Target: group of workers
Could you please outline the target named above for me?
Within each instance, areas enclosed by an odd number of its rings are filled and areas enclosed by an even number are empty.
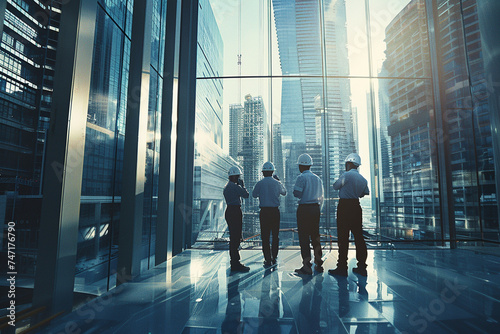
[[[358,199],[369,194],[367,180],[357,171],[362,162],[359,154],[351,153],[345,159],[345,171],[333,185],[333,189],[338,190],[340,198],[337,209],[337,224],[339,255],[336,268],[328,271],[330,275],[343,276],[348,276],[347,256],[349,243],[349,232],[353,234],[356,247],[357,268],[353,268],[353,272],[363,276],[367,276],[366,264],[367,250],[362,228],[362,211]],[[302,267],[295,270],[298,275],[312,275],[313,269],[310,246],[312,243],[314,259],[314,270],[320,273],[324,272],[319,230],[320,214],[324,199],[324,190],[322,180],[310,170],[313,163],[311,156],[305,153],[299,156],[297,163],[300,172],[293,189],[293,195],[299,199],[296,217],[302,261]],[[259,199],[262,247],[264,258],[264,267],[270,267],[277,264],[279,244],[280,210],[279,212],[280,197],[287,194],[285,187],[274,173],[276,167],[270,162],[265,162],[262,168],[263,178],[255,186],[252,192],[252,196]],[[229,246],[231,271],[247,272],[251,269],[240,262],[239,246],[242,239],[242,213],[241,208],[242,198],[249,198],[250,194],[245,187],[241,174],[241,170],[236,166],[229,169],[229,180],[223,191],[227,206],[225,217],[228,225],[230,237]],[[272,233],[272,244],[269,243]]]

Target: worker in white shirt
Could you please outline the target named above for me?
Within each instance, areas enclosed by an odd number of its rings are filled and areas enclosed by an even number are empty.
[[[241,170],[236,166],[230,168],[228,174],[229,180],[223,191],[227,206],[225,214],[225,218],[228,226],[230,237],[229,247],[231,271],[248,272],[250,268],[241,263],[240,260],[239,248],[242,236],[242,214],[241,205],[242,203],[241,198],[249,198],[249,191],[245,188],[243,180],[240,178]]]
[[[275,167],[272,162],[263,163],[262,172],[265,177],[256,184],[252,192],[252,196],[259,199],[260,215],[259,213],[261,231],[262,247],[264,258],[264,267],[269,267],[276,264],[277,260],[279,245],[280,211],[279,212],[280,195],[286,196],[286,189],[280,181],[278,177],[274,175]],[[272,247],[270,247],[270,235],[272,232]]]
[[[320,178],[309,170],[313,163],[311,156],[307,154],[303,154],[299,156],[297,164],[301,173],[298,177],[295,184],[293,193],[295,197],[299,198],[299,204],[297,210],[297,222],[300,246],[303,265],[301,268],[295,270],[296,273],[303,275],[312,275],[312,271],[310,243],[312,243],[314,255],[315,270],[318,272],[323,272],[322,250],[321,248],[319,230],[320,212],[324,195],[323,184]]]
[[[359,173],[358,168],[361,164],[361,159],[359,155],[355,153],[350,153],[345,160],[346,172],[333,184],[333,188],[339,191],[340,198],[337,209],[337,227],[339,252],[337,268],[333,270],[329,270],[329,274],[340,276],[348,276],[348,269],[347,258],[349,243],[349,232],[353,233],[356,248],[357,268],[353,268],[353,272],[362,276],[367,276],[366,266],[367,250],[366,244],[363,236],[362,223],[362,210],[359,202],[359,198],[369,195],[369,190],[367,180]]]

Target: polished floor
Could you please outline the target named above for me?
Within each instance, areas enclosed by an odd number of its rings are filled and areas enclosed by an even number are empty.
[[[431,250],[369,250],[368,277],[364,279],[350,272],[348,278],[338,279],[325,273],[303,278],[293,274],[293,269],[298,268],[301,262],[299,250],[280,250],[278,266],[270,269],[262,268],[262,253],[258,250],[241,251],[243,262],[251,267],[250,273],[230,273],[228,251],[194,250],[185,251],[168,262],[84,305],[74,312],[58,319],[48,328],[43,329],[43,333],[299,333],[500,333],[500,257],[466,250],[435,249]],[[336,262],[337,251],[324,252],[325,269],[332,269]],[[356,263],[352,258],[349,264],[350,270]]]

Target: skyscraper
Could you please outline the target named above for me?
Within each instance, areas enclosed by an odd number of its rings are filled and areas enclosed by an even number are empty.
[[[481,237],[481,233],[496,238],[499,224],[496,198],[498,193],[495,184],[495,172],[492,133],[490,119],[491,101],[487,98],[490,94],[486,87],[490,74],[485,72],[483,55],[484,51],[481,37],[485,32],[481,30],[480,19],[478,13],[478,1],[439,0],[438,4],[439,26],[439,51],[443,60],[442,66],[446,89],[445,102],[445,120],[448,131],[453,193],[455,201],[455,218],[457,235],[473,238]],[[463,21],[460,19],[463,14]]]
[[[242,120],[244,110],[242,105],[240,103],[236,104],[230,104],[229,109],[229,155],[233,158],[237,160],[239,152],[241,152],[242,148],[242,144],[243,118]]]
[[[265,143],[267,143],[267,113],[261,96],[253,97],[249,94],[246,94],[244,104],[242,130],[240,136],[242,136],[242,149],[240,153],[243,176],[245,183],[245,187],[251,191],[262,176],[261,169],[266,157],[265,152]],[[243,233],[248,235],[255,233],[260,230],[257,213],[258,213],[259,201],[251,196],[243,202],[244,221],[243,224]]]
[[[390,206],[381,221],[381,225],[388,228],[383,230],[391,237],[413,237],[414,231],[418,231],[422,238],[435,237],[434,233],[439,225],[439,207],[435,199],[439,191],[436,164],[436,157],[433,136],[431,130],[430,117],[434,106],[432,84],[430,80],[389,79],[386,87],[386,92],[390,110],[389,117],[390,124],[387,130],[392,143],[393,175],[391,185],[385,184],[383,189],[392,191],[387,196],[395,202]],[[413,0],[390,22],[386,29],[386,68],[388,77],[430,77],[429,46],[426,18],[426,9],[424,0]]]
[[[489,228],[480,229],[480,225],[491,227],[491,231],[498,231],[498,215],[495,203],[496,194],[489,108],[485,82],[487,78],[483,64],[480,28],[476,1],[463,2],[452,0],[441,0],[437,5],[439,18],[437,48],[443,63],[439,64],[443,73],[443,84],[446,90],[442,103],[446,142],[432,131],[431,116],[433,108],[433,92],[430,80],[410,80],[396,79],[384,80],[380,86],[381,149],[384,202],[381,210],[385,213],[381,225],[386,225],[389,237],[435,238],[434,230],[439,230],[439,206],[436,200],[438,192],[435,145],[447,145],[451,167],[454,204],[455,226],[458,235],[477,238]],[[430,77],[428,34],[426,26],[426,6],[423,0],[413,0],[396,16],[386,29],[387,55],[381,75],[397,77]],[[388,153],[384,148],[390,145],[391,149]],[[462,25],[462,14],[466,23]],[[390,123],[387,127],[387,116]]]
[[[348,154],[356,151],[353,132],[353,119],[350,98],[350,85],[348,80],[337,78],[324,80],[322,76],[345,76],[349,74],[349,66],[347,56],[346,8],[343,0],[323,1],[322,6],[316,1],[297,1],[273,0],[274,15],[276,26],[282,73],[284,75],[307,75],[311,77],[297,79],[285,77],[282,82],[282,111],[281,116],[283,142],[285,150],[294,150],[303,147],[313,158],[314,164],[311,171],[321,175],[326,185],[340,176],[344,169],[344,159]],[[285,161],[286,175],[298,175],[296,163],[293,158],[298,156],[297,152],[288,152],[289,160]],[[326,186],[326,196],[330,198],[338,197]],[[333,209],[329,213],[329,222],[333,223],[335,214]],[[335,207],[333,202],[328,205],[329,209]],[[290,185],[295,180],[285,180]]]
[[[29,263],[34,262],[33,249],[36,249],[42,193],[42,181],[46,134],[49,126],[56,53],[61,12],[61,5],[59,1],[4,1],[0,6],[0,32],[1,36],[0,55],[0,227],[7,221],[24,221],[23,225],[17,232],[18,237],[16,246],[27,251],[26,259],[22,250],[17,255],[17,260]]]

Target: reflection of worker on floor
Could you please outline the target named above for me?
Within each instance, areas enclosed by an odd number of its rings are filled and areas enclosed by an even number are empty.
[[[242,237],[242,216],[241,205],[242,203],[241,198],[249,198],[249,193],[244,185],[243,179],[240,178],[241,172],[238,167],[234,166],[229,169],[229,180],[223,191],[227,206],[225,217],[228,226],[230,237],[230,241],[229,243],[230,253],[231,271],[249,272],[250,268],[242,264],[240,260],[239,248]]]
[[[299,307],[299,315],[296,317],[297,333],[319,333],[326,332],[326,328],[322,328],[320,323],[321,319],[321,312],[325,305],[322,305],[323,295],[322,291],[323,289],[323,275],[317,275],[313,277],[309,276],[302,280],[302,292]]]
[[[228,298],[225,317],[221,325],[221,331],[223,334],[230,333],[243,333],[243,323],[241,320],[241,299],[239,291],[239,279],[233,280],[235,281],[228,282],[227,287]]]
[[[272,176],[275,170],[275,166],[270,162],[265,162],[262,168],[262,172],[265,177],[257,183],[254,188],[252,194],[254,198],[259,198],[261,235],[262,243],[262,248],[264,256],[264,266],[267,267],[276,264],[278,254],[279,244],[280,213],[279,209],[280,199],[280,195],[286,196],[286,190],[276,175]],[[272,231],[272,253],[270,246],[270,235]]]
[[[264,276],[262,279],[260,303],[259,304],[259,313],[258,333],[281,333],[281,328],[278,320],[280,316],[280,296],[281,290],[277,287],[278,279],[278,274],[273,274],[273,267],[264,272]],[[249,331],[251,334],[253,331]]]
[[[309,170],[313,163],[311,156],[307,154],[303,154],[299,156],[297,164],[301,173],[298,177],[295,184],[293,193],[295,197],[299,198],[299,204],[297,210],[297,222],[300,246],[303,265],[300,269],[295,270],[296,273],[304,275],[312,275],[312,271],[310,243],[312,243],[314,254],[315,270],[319,272],[323,272],[322,250],[321,248],[319,230],[320,212],[323,201],[323,184],[320,178]]]
[[[337,225],[339,254],[338,259],[337,268],[328,272],[333,275],[347,276],[348,265],[347,258],[349,243],[349,231],[353,234],[356,247],[357,268],[353,268],[353,272],[362,276],[367,276],[366,266],[367,252],[366,244],[363,236],[362,223],[362,210],[359,202],[359,198],[369,194],[367,181],[359,172],[357,168],[361,165],[361,159],[359,155],[355,153],[350,153],[345,160],[346,172],[333,184],[333,188],[339,191],[340,198],[337,210]]]
[[[337,312],[340,319],[338,323],[338,332],[345,332],[346,330],[351,333],[369,333],[373,324],[353,321],[352,320],[357,317],[364,318],[368,318],[372,307],[368,301],[368,294],[366,290],[366,277],[361,277],[357,282],[349,281],[347,277],[336,275],[335,278],[338,285],[338,310]],[[362,296],[351,295],[350,291],[354,292],[352,284],[356,283],[357,285],[358,293]]]

